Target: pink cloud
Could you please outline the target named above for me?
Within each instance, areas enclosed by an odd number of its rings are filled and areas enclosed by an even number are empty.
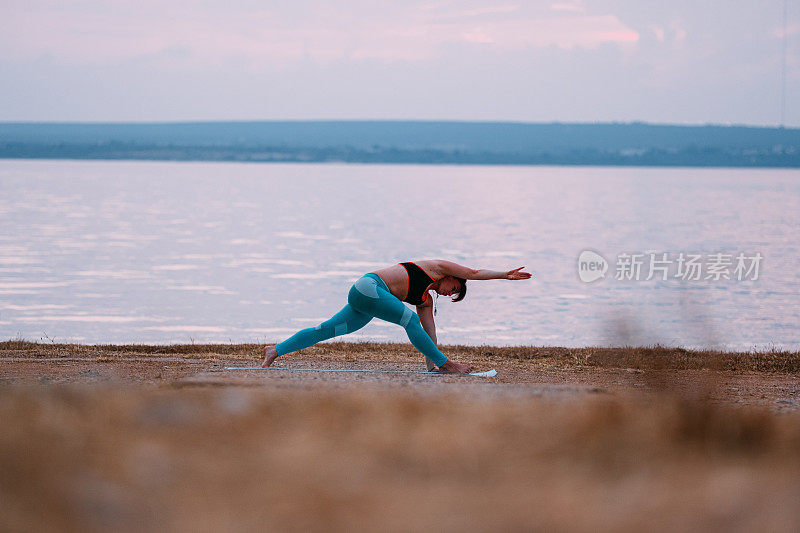
[[[555,11],[560,11],[581,12],[585,12],[585,8],[577,3],[555,3],[550,6],[550,10]]]
[[[639,34],[634,31],[621,31],[619,32],[609,32],[601,33],[597,35],[598,40],[605,42],[609,41],[612,42],[620,42],[618,43],[626,42],[630,43],[639,41]]]
[[[477,2],[418,5],[401,3],[361,9],[334,9],[324,3],[313,4],[305,11],[295,11],[287,3],[271,10],[235,8],[197,9],[181,4],[164,4],[150,0],[145,0],[140,4],[110,2],[81,9],[71,5],[32,3],[22,8],[0,8],[0,16],[9,22],[0,39],[0,59],[27,60],[46,55],[61,63],[74,64],[105,64],[136,60],[202,65],[222,64],[234,60],[258,69],[269,63],[284,63],[305,59],[324,61],[363,59],[422,61],[437,57],[447,44],[468,44],[492,46],[498,49],[517,49],[548,46],[593,48],[607,42],[623,44],[638,41],[638,34],[612,15],[590,15],[579,12],[583,8],[573,3],[521,7],[517,4],[488,5]],[[554,16],[550,9],[572,13]]]

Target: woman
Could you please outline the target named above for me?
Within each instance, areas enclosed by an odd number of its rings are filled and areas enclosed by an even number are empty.
[[[522,271],[523,267],[505,272],[469,268],[449,261],[439,260],[425,260],[401,263],[366,274],[356,281],[349,291],[348,304],[330,319],[314,327],[301,330],[288,339],[272,347],[265,347],[265,357],[261,367],[269,367],[277,357],[302,349],[327,339],[355,331],[363,327],[374,317],[401,325],[405,329],[412,344],[427,357],[429,371],[436,367],[440,372],[467,373],[473,370],[473,366],[450,361],[436,346],[435,325],[432,310],[432,300],[428,292],[432,290],[441,295],[458,295],[451,301],[458,302],[466,296],[466,280],[482,280],[497,279],[520,280],[531,278],[531,274]],[[407,302],[416,306],[417,313],[413,312],[401,302]]]

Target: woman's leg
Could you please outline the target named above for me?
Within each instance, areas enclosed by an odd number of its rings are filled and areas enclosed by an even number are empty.
[[[363,327],[371,320],[372,316],[358,311],[348,304],[329,320],[323,322],[315,327],[310,327],[299,331],[289,338],[274,346],[278,356],[305,348],[327,339],[355,331]]]
[[[396,297],[388,291],[384,283],[373,278],[365,276],[358,280],[351,289],[348,298],[349,305],[364,314],[374,316],[399,325],[405,329],[409,339],[416,349],[433,361],[440,368],[448,359],[437,347],[428,334],[422,327],[418,315],[407,307]]]

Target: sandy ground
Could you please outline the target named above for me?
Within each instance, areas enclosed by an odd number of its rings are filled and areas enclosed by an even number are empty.
[[[284,370],[224,370],[228,367],[260,364],[259,346],[81,346],[9,342],[0,346],[0,530],[265,530],[510,530],[753,530],[798,531],[800,525],[800,353],[729,354],[661,349],[600,349],[447,347],[445,354],[500,373],[493,379],[407,373],[321,373]],[[303,368],[422,371],[424,366],[410,345],[325,343],[275,362],[281,367]]]

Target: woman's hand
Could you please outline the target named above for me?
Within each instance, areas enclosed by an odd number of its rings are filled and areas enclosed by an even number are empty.
[[[511,270],[505,273],[505,279],[512,280],[518,280],[527,279],[531,278],[531,274],[527,272],[521,272],[524,266],[516,269]]]

